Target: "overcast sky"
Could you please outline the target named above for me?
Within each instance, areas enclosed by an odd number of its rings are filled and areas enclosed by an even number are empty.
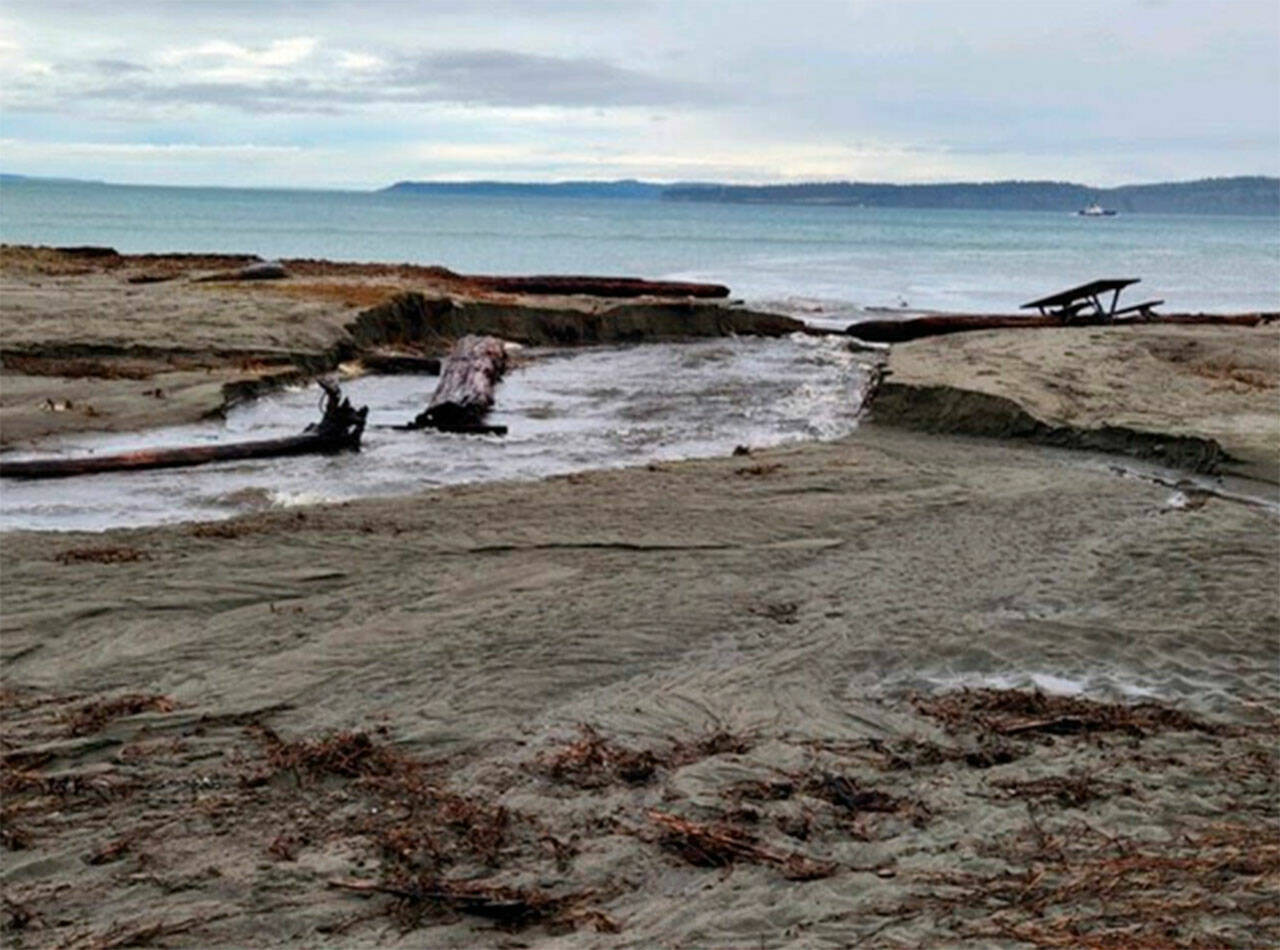
[[[1100,185],[1238,174],[1280,174],[1280,4],[1273,0],[991,0],[896,0],[611,2],[596,0],[496,2],[197,2],[0,2],[0,171],[129,182],[375,188],[400,179],[641,179],[758,182],[845,179],[909,182],[1016,178],[1065,179]]]

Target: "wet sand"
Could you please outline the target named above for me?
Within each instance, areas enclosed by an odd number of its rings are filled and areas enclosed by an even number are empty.
[[[89,534],[7,533],[2,542],[5,940],[16,946],[670,946],[1272,946],[1280,939],[1274,896],[1280,868],[1276,831],[1280,535],[1274,510],[1118,475],[1103,458],[1029,443],[909,431],[877,422],[842,440],[726,457],[251,515],[227,522]],[[1276,392],[1273,374],[1222,411],[1265,413]],[[892,381],[932,385],[919,362],[899,361]],[[1143,403],[1114,392],[1103,397],[1136,413]]]

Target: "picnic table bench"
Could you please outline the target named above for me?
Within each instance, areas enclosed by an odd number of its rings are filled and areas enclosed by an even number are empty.
[[[1113,320],[1119,316],[1136,312],[1145,319],[1153,316],[1153,308],[1165,302],[1161,300],[1152,300],[1117,309],[1118,299],[1123,289],[1140,281],[1140,278],[1114,278],[1097,280],[1023,304],[1020,309],[1037,308],[1042,315],[1060,317],[1065,323],[1080,315],[1091,316]],[[1109,306],[1103,304],[1102,296],[1108,293],[1112,294]]]

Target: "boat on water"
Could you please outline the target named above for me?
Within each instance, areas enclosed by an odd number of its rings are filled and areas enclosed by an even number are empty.
[[[1098,203],[1093,203],[1075,213],[1080,216],[1114,216],[1118,213],[1112,209],[1104,209]]]

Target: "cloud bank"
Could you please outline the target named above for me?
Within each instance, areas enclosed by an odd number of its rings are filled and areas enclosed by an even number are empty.
[[[914,181],[1005,178],[1066,178],[1102,183],[1280,171],[1280,9],[1272,2],[1002,2],[998,0],[669,2],[321,3],[32,3],[10,0],[0,12],[0,108],[8,141],[3,170],[140,181],[375,186],[400,178],[696,177],[765,182],[819,177]]]

